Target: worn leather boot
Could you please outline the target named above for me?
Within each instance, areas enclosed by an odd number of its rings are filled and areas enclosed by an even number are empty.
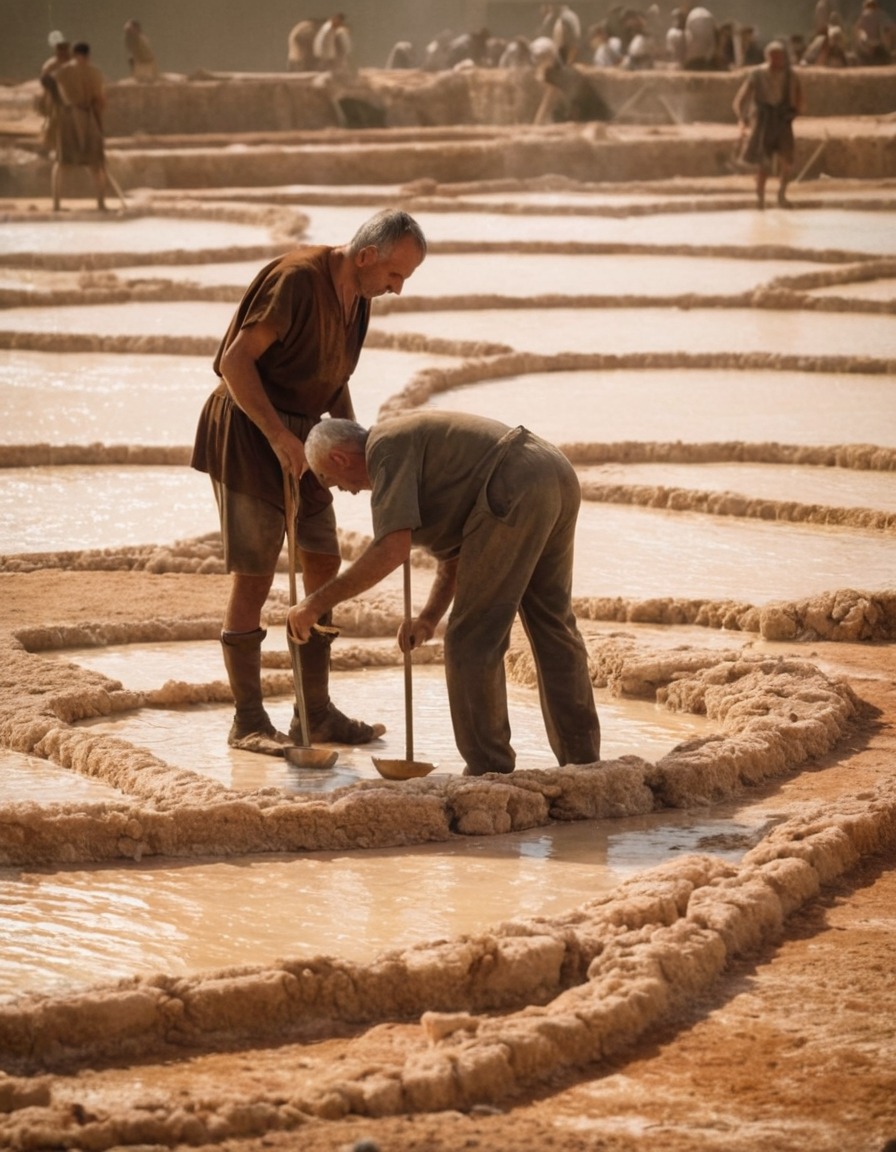
[[[261,684],[261,646],[267,631],[260,628],[250,632],[222,632],[221,639],[224,662],[235,705],[235,714],[228,738],[229,747],[270,755],[283,755],[283,748],[293,742],[285,735],[277,731],[264,708]]]
[[[334,636],[313,630],[308,641],[298,646],[309,729],[310,743],[336,743],[355,745],[369,743],[383,735],[386,726],[379,724],[372,725],[348,717],[335,707],[329,695],[330,648]],[[296,710],[288,734],[295,743],[301,743],[301,724]],[[328,614],[319,621],[324,627],[329,625],[332,615]]]

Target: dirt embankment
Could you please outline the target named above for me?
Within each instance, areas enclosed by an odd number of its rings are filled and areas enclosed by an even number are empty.
[[[602,119],[588,123],[533,124],[544,89],[534,73],[483,69],[444,73],[364,71],[346,80],[323,74],[213,74],[143,85],[125,82],[110,85],[106,128],[109,157],[123,189],[291,185],[300,171],[302,183],[352,184],[362,155],[366,182],[386,185],[424,179],[446,182],[533,177],[552,171],[575,179],[615,181],[715,176],[732,172],[737,140],[731,105],[740,74],[637,73],[592,69],[582,71],[605,112]],[[884,179],[896,170],[896,139],[892,130],[892,69],[802,70],[808,112],[798,123],[796,164],[839,179]],[[36,81],[0,92],[0,128],[7,140],[0,177],[0,196],[34,196],[48,187],[50,160],[38,154],[41,123],[33,105],[39,89]]]

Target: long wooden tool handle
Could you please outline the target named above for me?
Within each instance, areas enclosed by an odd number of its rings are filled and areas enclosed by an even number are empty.
[[[297,605],[296,568],[296,546],[295,537],[297,506],[297,495],[294,481],[290,473],[284,472],[283,478],[284,494],[284,510],[287,540],[289,583],[289,603],[290,607]]]
[[[298,502],[295,482],[291,474],[284,472],[284,511],[286,527],[288,560],[289,588],[289,607],[297,605],[296,558],[296,542],[295,538],[297,507]],[[302,747],[310,747],[310,730],[305,699],[301,662],[297,644],[292,638],[287,624],[287,640],[293,675],[295,696],[301,736]]]
[[[412,701],[412,687],[411,654],[409,643],[409,639],[411,615],[411,581],[410,558],[403,562],[405,638],[407,643],[404,653],[404,678],[406,733],[406,758],[408,762],[413,762],[414,752]]]

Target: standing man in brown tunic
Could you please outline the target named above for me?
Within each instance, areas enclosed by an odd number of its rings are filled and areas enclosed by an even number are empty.
[[[777,200],[779,207],[790,208],[786,190],[792,174],[795,148],[792,122],[802,109],[802,94],[800,82],[790,65],[786,46],[780,41],[772,41],[764,48],[765,63],[750,70],[735,96],[733,110],[740,124],[742,135],[747,133],[741,156],[746,163],[757,166],[756,185],[757,207],[765,209],[765,187],[776,156],[778,160],[779,182]]]
[[[108,181],[105,164],[103,125],[103,115],[106,103],[104,78],[100,70],[90,62],[90,46],[83,41],[73,44],[72,60],[55,71],[56,88],[58,92],[56,154],[51,179],[54,212],[61,208],[62,174],[66,166],[88,166],[95,182],[98,209],[105,211],[105,193]]]
[[[204,405],[196,435],[191,465],[211,477],[220,515],[226,567],[233,577],[221,635],[224,661],[237,709],[228,740],[231,746],[272,755],[282,754],[284,745],[300,742],[299,720],[295,716],[288,736],[276,731],[263,705],[261,681],[262,610],[272,584],[285,533],[283,479],[291,476],[300,487],[296,542],[306,596],[339,573],[340,557],[331,495],[308,469],[304,448],[305,437],[324,414],[354,419],[349,383],[367,331],[371,298],[390,292],[397,294],[424,258],[427,244],[418,223],[405,212],[387,209],[367,221],[346,245],[301,247],[270,263],[256,276],[239,305],[213,364],[221,382]],[[316,631],[300,651],[311,741],[358,745],[380,737],[385,728],[346,717],[329,699],[329,637]]]
[[[426,548],[439,562],[425,608],[399,634],[399,644],[405,652],[427,641],[453,602],[445,636],[446,678],[455,739],[465,762],[464,775],[513,772],[515,765],[507,707],[504,658],[517,612],[529,639],[536,666],[541,706],[549,742],[559,764],[593,764],[600,759],[600,733],[585,645],[576,625],[571,603],[574,539],[581,494],[577,473],[559,450],[522,427],[511,429],[500,422],[456,412],[426,411],[392,418],[367,430],[352,421],[336,419],[317,424],[305,442],[308,462],[322,484],[354,492],[370,488],[374,540],[353,564],[290,610],[287,625],[294,638],[306,639],[314,622],[337,604],[374,586],[408,558],[412,544]]]

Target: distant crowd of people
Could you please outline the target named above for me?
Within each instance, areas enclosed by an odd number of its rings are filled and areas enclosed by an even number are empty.
[[[637,70],[659,68],[701,71],[726,71],[763,64],[765,43],[754,25],[718,21],[710,9],[701,5],[675,6],[664,20],[658,3],[643,9],[614,5],[604,19],[585,28],[571,5],[543,4],[540,10],[540,23],[531,36],[495,37],[485,28],[461,34],[445,29],[419,51],[406,39],[395,43],[386,61],[386,68],[419,68],[429,71],[474,67],[513,68],[579,64],[592,67]],[[896,61],[896,24],[880,7],[878,0],[863,0],[859,16],[850,23],[833,7],[831,0],[817,0],[811,28],[772,38],[783,39],[791,65],[836,67],[886,65]]]
[[[778,203],[787,207],[785,193],[793,150],[792,121],[801,110],[802,92],[793,70],[800,66],[846,67],[887,65],[896,62],[896,23],[881,9],[877,0],[862,0],[860,14],[848,26],[829,0],[816,0],[811,29],[763,42],[755,26],[720,23],[703,5],[674,7],[665,22],[656,2],[644,10],[616,5],[604,19],[584,29],[577,13],[568,4],[542,4],[533,36],[495,37],[485,28],[458,34],[448,29],[439,33],[418,53],[410,40],[396,41],[385,64],[388,69],[418,68],[428,72],[469,68],[534,69],[544,86],[544,96],[535,115],[535,124],[561,120],[583,121],[609,119],[609,111],[585,74],[589,67],[637,70],[657,68],[703,71],[750,70],[735,99],[734,110],[744,137],[744,159],[758,166],[757,198],[762,208],[769,158],[776,157],[782,178]],[[60,210],[64,169],[74,166],[88,166],[94,178],[98,207],[103,211],[109,176],[105,166],[103,120],[106,99],[103,74],[90,60],[90,46],[84,41],[71,42],[57,30],[48,37],[53,53],[41,70],[44,151],[54,156],[52,188],[54,210]],[[316,71],[344,75],[354,71],[352,34],[344,12],[325,19],[303,19],[288,34],[287,69],[296,72]],[[157,82],[161,75],[152,47],[138,20],[131,18],[124,24],[124,41],[131,78],[140,84]],[[778,110],[759,124],[757,110],[773,104]]]

